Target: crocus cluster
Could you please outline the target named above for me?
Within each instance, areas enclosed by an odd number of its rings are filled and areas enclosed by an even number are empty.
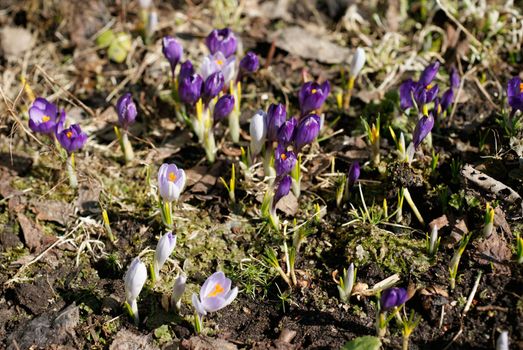
[[[181,193],[185,187],[186,177],[184,170],[179,168],[174,164],[163,163],[158,172],[158,186],[160,197],[159,205],[162,216],[162,220],[168,229],[172,229],[173,225],[172,212],[172,203],[178,201]]]
[[[224,272],[218,271],[207,278],[200,290],[199,297],[195,292],[192,296],[192,303],[195,309],[195,328],[198,333],[201,331],[203,324],[203,316],[206,316],[208,313],[215,312],[231,304],[238,294],[238,287],[231,288],[231,280],[225,276]]]
[[[44,134],[57,141],[66,152],[67,156],[66,166],[71,188],[76,188],[78,184],[74,168],[74,153],[82,148],[85,144],[87,140],[87,135],[83,132],[78,124],[73,124],[68,128],[64,128],[66,120],[66,114],[64,109],[59,113],[57,106],[44,98],[38,96],[34,101],[29,110],[29,127],[34,132]]]
[[[259,66],[258,56],[249,51],[237,66],[236,60],[237,38],[229,28],[217,30],[213,30],[207,37],[205,42],[210,54],[204,57],[198,73],[194,68],[192,62],[188,60],[182,63],[176,79],[175,70],[183,55],[183,48],[173,37],[165,37],[162,41],[164,55],[170,63],[174,82],[173,87],[177,102],[177,113],[183,116],[184,120],[189,121],[197,137],[204,147],[209,161],[214,162],[216,150],[214,135],[214,124],[229,116],[229,130],[234,143],[239,141],[240,128],[239,123],[241,95],[241,78],[256,71]]]

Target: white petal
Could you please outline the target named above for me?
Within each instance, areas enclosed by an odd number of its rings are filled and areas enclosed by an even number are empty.
[[[192,303],[194,307],[199,315],[206,315],[207,313],[206,311],[200,302],[196,293],[193,293],[192,298]]]
[[[350,72],[351,76],[354,77],[358,76],[365,63],[366,59],[365,52],[362,48],[358,47],[355,52],[351,63]]]

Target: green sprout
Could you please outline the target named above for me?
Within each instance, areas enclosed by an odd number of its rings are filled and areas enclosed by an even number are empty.
[[[449,265],[450,285],[451,290],[455,289],[456,277],[458,272],[458,268],[461,257],[471,237],[471,234],[467,234],[469,235],[466,235],[462,238],[459,246],[456,250],[453,256]]]
[[[371,149],[371,160],[374,166],[378,166],[380,162],[380,117],[379,114],[376,120],[376,123],[369,124],[364,118],[361,118]]]
[[[409,317],[406,316],[405,311],[405,307],[403,307],[403,316],[399,311],[397,314],[398,323],[399,323],[401,327],[402,337],[402,350],[409,350],[409,338],[413,331],[419,324],[421,320],[421,315],[417,315],[414,310],[411,310]]]
[[[231,177],[228,185],[222,176],[220,179],[227,190],[229,194],[229,197],[232,203],[236,203],[235,192],[235,185],[236,181],[235,172],[235,166],[233,162],[231,169]]]
[[[494,208],[491,207],[489,203],[487,203],[486,206],[486,210],[484,218],[484,225],[482,233],[483,237],[488,238],[492,233],[494,226],[494,222],[495,212]]]
[[[523,237],[521,237],[519,233],[517,233],[516,238],[516,249],[517,261],[520,265],[521,264],[523,263]]]

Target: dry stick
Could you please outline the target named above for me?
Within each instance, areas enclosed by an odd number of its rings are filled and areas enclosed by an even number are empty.
[[[477,277],[473,287],[465,305],[462,316],[464,317],[469,310],[475,295],[477,291],[482,274],[482,271],[480,271]]]
[[[73,94],[66,89],[51,78],[40,65],[37,64],[36,67],[43,75],[44,77],[48,82],[49,83],[54,86],[58,86],[59,89],[64,92],[71,98],[79,105],[91,115],[91,117],[95,117],[95,113],[91,108],[86,105]]]

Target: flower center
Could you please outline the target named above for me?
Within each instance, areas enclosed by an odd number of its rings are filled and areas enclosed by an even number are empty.
[[[523,93],[523,83],[522,81],[519,85],[520,94],[521,93]]]
[[[280,157],[282,160],[286,160],[287,159],[287,155],[284,153],[283,152],[280,156]]]
[[[68,139],[69,137],[69,140],[72,136],[74,134],[70,131],[67,131],[66,135]]]
[[[432,84],[428,84],[425,89],[427,90],[425,91],[430,91],[428,90],[432,89]]]
[[[311,92],[313,94],[317,93],[317,89],[312,89]]]
[[[222,66],[224,62],[222,61],[224,60],[218,59],[216,61],[217,65]]]
[[[224,292],[224,288],[218,283],[217,283],[214,288],[207,296],[208,297],[215,297],[220,294]]]
[[[45,115],[42,117],[42,121],[44,122],[48,122],[51,118],[50,116]]]
[[[169,181],[174,182],[177,178],[176,174],[174,172],[170,172],[168,175],[168,177]]]

